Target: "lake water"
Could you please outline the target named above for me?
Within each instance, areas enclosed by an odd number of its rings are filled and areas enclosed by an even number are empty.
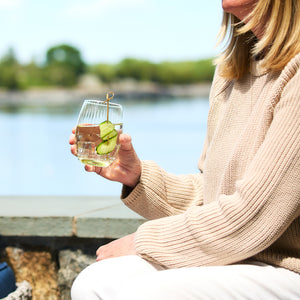
[[[51,108],[43,106],[39,107],[23,108],[13,112],[0,111],[0,139],[1,143],[0,152],[1,165],[0,180],[0,195],[106,195],[119,196],[122,184],[108,181],[93,173],[85,173],[84,166],[70,152],[68,141],[72,127],[76,125],[77,117],[80,107],[74,104],[72,107],[61,107]],[[177,174],[197,173],[197,161],[201,153],[205,136],[208,107],[208,100],[203,98],[198,99],[180,99],[147,101],[143,100],[134,102],[124,101],[114,101],[123,105],[124,111],[124,131],[132,136],[133,144],[138,154],[141,159],[152,160],[169,172]]]

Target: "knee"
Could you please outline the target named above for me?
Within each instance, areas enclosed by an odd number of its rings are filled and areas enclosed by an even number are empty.
[[[72,300],[82,300],[86,299],[91,300],[101,299],[106,300],[112,300],[119,299],[126,300],[122,297],[118,299],[117,295],[119,289],[130,276],[135,278],[140,274],[151,272],[156,269],[155,268],[136,256],[124,256],[120,257],[102,260],[92,264],[85,269],[78,275],[73,284],[71,290],[71,296]]]
[[[71,299],[74,300],[82,300],[86,299],[97,300],[101,299],[101,298],[97,296],[95,289],[95,283],[94,285],[95,278],[94,276],[93,265],[91,265],[83,270],[77,277],[73,283],[72,285],[71,292]]]

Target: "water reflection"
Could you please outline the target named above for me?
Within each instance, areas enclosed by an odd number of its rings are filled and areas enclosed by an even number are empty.
[[[4,103],[6,104],[0,104],[0,112],[8,114],[28,113],[31,114],[59,114],[68,115],[73,114],[77,112],[80,106],[78,103],[72,103],[61,105],[56,105],[42,104],[42,103],[38,105],[30,104],[29,104]]]
[[[12,104],[0,106],[0,138],[2,142],[0,152],[2,172],[0,172],[0,195],[119,195],[121,187],[118,183],[108,181],[95,175],[84,171],[84,165],[71,155],[68,140],[72,128],[76,123],[81,102],[76,102],[63,105],[25,105],[17,106]],[[208,108],[208,100],[203,98],[191,99],[162,99],[154,101],[145,99],[141,101],[132,101],[116,98],[116,101],[124,106],[124,131],[132,136],[134,146],[140,158],[153,160],[168,171],[177,174],[197,172],[197,161],[202,149],[206,128],[206,123]]]

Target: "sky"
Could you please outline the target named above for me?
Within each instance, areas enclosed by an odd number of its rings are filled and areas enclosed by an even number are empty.
[[[68,0],[0,0],[0,25],[1,31],[0,58],[12,47],[19,61],[26,64],[32,60],[42,63],[45,59],[46,51],[51,47],[63,44],[69,44],[80,50],[83,60],[88,64],[101,63],[116,63],[125,58],[145,59],[153,62],[193,60],[211,58],[221,51],[216,47],[217,35],[220,27],[222,16],[221,1],[186,0]]]

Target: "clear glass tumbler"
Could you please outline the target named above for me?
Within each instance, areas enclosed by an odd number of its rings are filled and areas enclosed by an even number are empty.
[[[123,124],[123,110],[121,105],[107,101],[93,100],[85,100],[83,104],[78,118],[75,136],[76,136],[77,152],[77,156],[82,163],[96,166],[105,167],[109,166],[116,159],[119,148],[119,136],[122,132]]]

